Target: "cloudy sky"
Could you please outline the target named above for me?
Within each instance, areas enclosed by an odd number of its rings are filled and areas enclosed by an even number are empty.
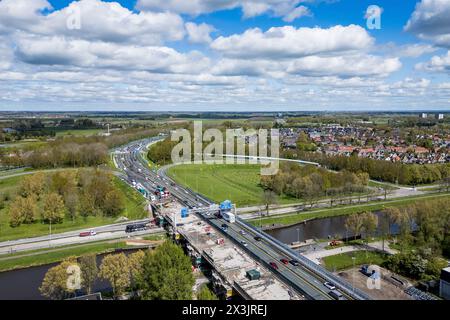
[[[162,0],[79,0],[0,0],[0,110],[45,110],[52,111],[75,110],[221,111],[336,110],[450,110],[450,0]],[[376,4],[381,10],[380,25],[374,15],[377,10],[367,8]]]

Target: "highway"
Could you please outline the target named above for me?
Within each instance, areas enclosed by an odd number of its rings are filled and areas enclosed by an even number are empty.
[[[152,228],[144,231],[129,233],[125,232],[126,225],[137,223],[150,223],[149,218],[137,221],[132,221],[104,226],[95,228],[90,228],[86,230],[82,230],[56,234],[10,241],[0,242],[0,255],[50,248],[79,244],[83,244],[105,240],[128,238],[132,235],[133,236],[145,235],[164,232],[164,230],[160,228]],[[94,230],[95,231],[96,235],[84,237],[79,236],[80,232]]]
[[[265,264],[282,280],[295,289],[307,298],[315,300],[327,300],[334,299],[329,294],[330,290],[322,284],[327,281],[334,283],[341,293],[348,299],[370,299],[367,295],[353,288],[348,283],[296,253],[283,244],[238,218],[236,223],[229,223],[212,215],[198,214],[211,225],[220,230],[224,223],[229,227],[225,235],[257,260]],[[154,138],[132,143],[117,150],[114,155],[114,161],[120,170],[124,172],[122,179],[131,185],[140,184],[150,193],[154,192],[158,186],[165,186],[177,200],[193,210],[203,207],[209,207],[213,202],[190,190],[178,185],[167,176],[164,168],[156,172],[150,169],[142,155],[146,150],[148,145],[155,142]],[[290,264],[284,265],[280,259],[297,260],[300,265],[296,266]],[[271,261],[277,265],[277,270],[270,266]],[[261,236],[261,241],[256,241],[255,236]],[[241,242],[245,240],[246,246]]]
[[[126,233],[125,229],[127,225],[139,223],[149,223],[150,219],[143,219],[141,220],[129,221],[108,225],[80,230],[54,234],[50,234],[43,236],[0,242],[0,255],[4,255],[14,253],[35,250],[73,245],[105,240],[124,239],[134,236],[146,235],[163,232],[164,230],[160,228],[151,228],[148,230],[130,233]],[[95,231],[96,235],[85,237],[80,237],[79,234],[86,231],[91,231]],[[8,176],[9,177],[23,175],[33,173],[33,171],[28,172],[23,172]],[[161,136],[146,140],[150,143],[161,140]],[[118,174],[119,178],[125,181],[127,176],[123,174]],[[65,169],[57,169],[53,170],[46,170],[49,172],[61,170],[67,170]],[[115,149],[114,152],[123,149]]]

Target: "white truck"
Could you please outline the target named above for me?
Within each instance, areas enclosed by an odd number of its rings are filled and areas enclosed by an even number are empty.
[[[223,212],[222,215],[223,219],[228,222],[230,223],[234,223],[236,222],[236,218],[234,214],[230,212]]]

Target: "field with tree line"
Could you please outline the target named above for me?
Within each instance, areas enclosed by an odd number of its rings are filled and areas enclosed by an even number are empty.
[[[8,168],[9,167],[29,166],[35,168],[77,167],[94,166],[107,163],[108,159],[108,150],[135,140],[158,135],[162,129],[125,129],[106,137],[102,136],[64,136],[56,138],[54,141],[48,141],[45,145],[31,149],[15,148],[9,148],[5,150],[0,149],[0,166]]]
[[[347,170],[354,173],[364,172],[369,174],[370,178],[376,180],[393,183],[398,183],[404,185],[414,185],[427,184],[440,181],[450,177],[450,164],[433,164],[427,165],[409,164],[395,163],[387,161],[364,158],[360,158],[355,155],[349,157],[343,156],[329,156],[322,154],[310,152],[300,152],[297,154],[291,151],[285,153],[286,158],[287,157],[317,162],[332,170]]]
[[[86,169],[65,170],[54,172],[40,172],[25,176],[0,180],[0,240],[7,240],[48,234],[50,222],[52,226],[52,232],[56,233],[113,223],[119,217],[124,216],[132,220],[144,218],[146,214],[144,207],[144,200],[140,194],[128,186],[110,173],[99,169],[84,168]]]

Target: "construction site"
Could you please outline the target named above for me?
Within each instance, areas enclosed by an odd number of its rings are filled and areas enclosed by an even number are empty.
[[[160,219],[164,219],[164,223],[169,232],[185,250],[192,260],[193,268],[198,268],[208,276],[217,295],[226,299],[239,298],[254,300],[300,300],[304,298],[286,285],[262,265],[224,236],[221,231],[216,229],[205,222],[196,214],[183,214],[183,206],[174,200],[159,207],[158,212]]]

